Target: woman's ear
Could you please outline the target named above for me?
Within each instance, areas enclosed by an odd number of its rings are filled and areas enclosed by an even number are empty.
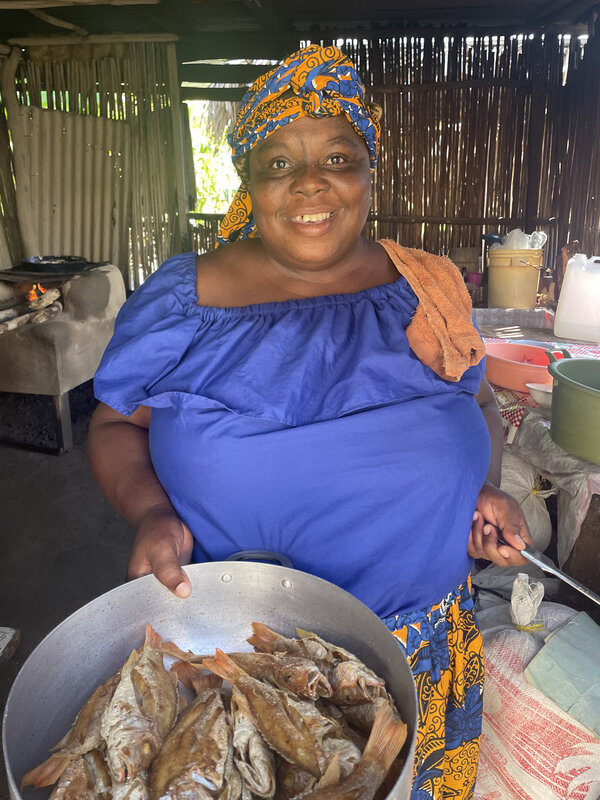
[[[246,153],[238,158],[234,163],[235,168],[243,183],[248,186],[250,182],[249,155],[249,153]]]

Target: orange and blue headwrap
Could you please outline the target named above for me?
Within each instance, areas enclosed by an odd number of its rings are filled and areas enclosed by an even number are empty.
[[[335,46],[322,47],[312,44],[289,56],[275,68],[257,79],[243,98],[233,132],[228,136],[234,164],[255,146],[279,128],[302,117],[328,117],[344,114],[356,132],[364,138],[369,153],[371,172],[376,168],[380,131],[378,116],[364,101],[364,88],[351,61]],[[216,246],[254,236],[256,232],[250,196],[246,184],[242,182],[220,227]]]

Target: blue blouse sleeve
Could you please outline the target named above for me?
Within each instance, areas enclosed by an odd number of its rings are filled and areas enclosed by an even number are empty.
[[[149,398],[149,387],[175,367],[183,356],[197,329],[197,321],[188,311],[196,306],[196,253],[187,253],[169,258],[128,298],[117,316],[114,333],[106,349],[94,378],[95,397],[122,414],[129,416]]]

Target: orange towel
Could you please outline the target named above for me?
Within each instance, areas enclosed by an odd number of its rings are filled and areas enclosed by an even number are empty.
[[[410,347],[421,361],[447,381],[457,382],[468,368],[479,363],[485,354],[484,345],[472,322],[472,304],[460,271],[448,258],[434,255],[421,250],[402,247],[388,238],[378,241],[384,247],[398,271],[408,282],[418,298],[419,304],[411,322],[406,331]]]

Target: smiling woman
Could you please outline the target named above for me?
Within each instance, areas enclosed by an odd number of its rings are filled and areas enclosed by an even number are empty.
[[[363,139],[356,134],[344,116],[316,119],[307,117],[279,130],[252,151],[249,160],[250,176],[248,185],[252,200],[253,216],[265,247],[279,263],[316,271],[338,266],[346,273],[344,261],[353,255],[364,227],[370,206],[370,173],[368,152]],[[358,268],[364,266],[365,261],[361,246]]]
[[[483,661],[469,584],[471,557],[488,558],[501,566],[525,563],[518,551],[531,540],[518,503],[485,480],[498,475],[502,424],[484,376],[483,344],[472,324],[469,297],[459,272],[449,261],[387,241],[369,242],[363,234],[378,151],[379,113],[364,102],[363,88],[351,62],[337,49],[310,45],[258,79],[244,99],[229,143],[242,183],[223,222],[217,249],[199,257],[193,252],[169,259],[126,303],[95,380],[100,404],[89,431],[92,467],[104,492],[137,530],[129,565],[130,579],[150,572],[180,597],[192,591],[183,564],[220,560],[242,550],[267,550],[285,554],[297,568],[344,587],[381,617],[407,654],[420,698],[413,798],[471,798],[475,779],[481,725]],[[498,544],[498,530],[510,546]]]

